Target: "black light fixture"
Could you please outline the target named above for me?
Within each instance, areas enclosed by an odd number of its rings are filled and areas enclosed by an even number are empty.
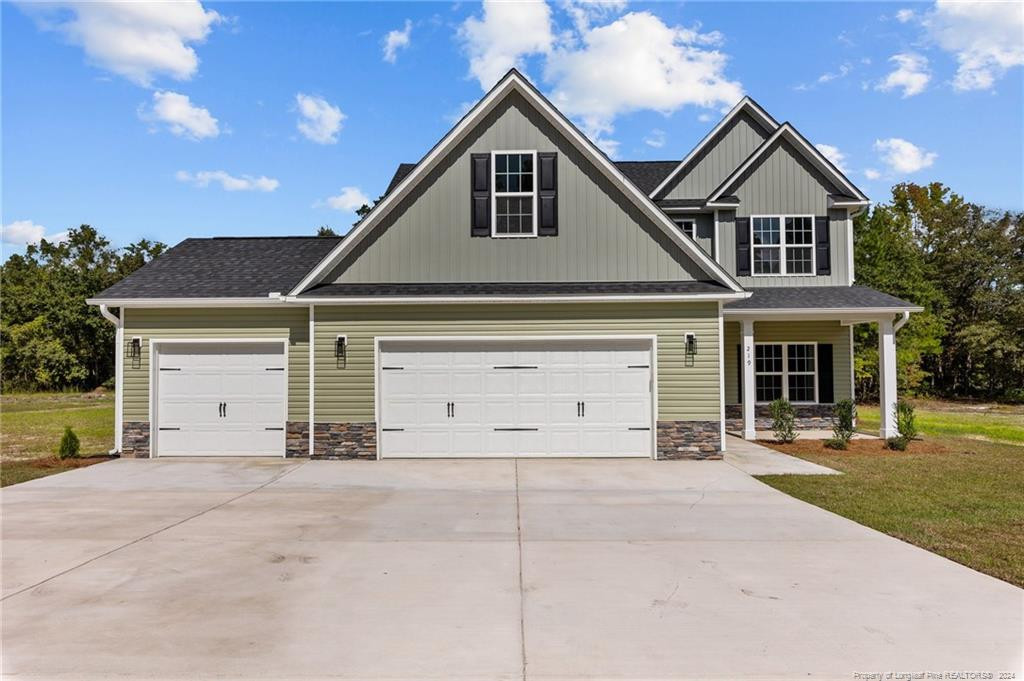
[[[335,357],[344,360],[346,355],[347,347],[347,337],[344,335],[339,335],[336,337],[335,348]]]
[[[131,337],[131,340],[127,343],[126,352],[128,358],[132,360],[139,360],[141,357],[141,337]]]
[[[685,334],[685,355],[696,355],[696,337],[694,333],[689,333],[689,332]]]

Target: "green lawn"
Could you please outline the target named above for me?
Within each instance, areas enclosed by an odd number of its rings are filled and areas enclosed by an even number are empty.
[[[786,493],[1024,588],[1024,417],[1012,408],[1000,411],[956,411],[956,405],[927,403],[917,406],[918,421],[924,439],[914,442],[906,453],[883,450],[880,441],[861,442],[846,452],[827,450],[809,441],[777,446],[791,454],[844,472],[843,476],[764,476],[759,479]],[[860,424],[866,431],[877,427],[878,409],[860,408]]]
[[[92,394],[56,393],[52,394],[17,394],[0,396],[0,483],[4,486],[100,461],[96,456],[105,456],[113,444],[114,419],[113,396],[108,394]],[[82,460],[60,462],[54,456],[66,425],[71,426],[80,439]]]

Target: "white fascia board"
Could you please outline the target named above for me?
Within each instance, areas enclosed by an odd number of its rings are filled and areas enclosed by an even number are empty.
[[[667,187],[680,172],[726,127],[731,120],[744,110],[748,110],[764,127],[770,131],[776,130],[779,126],[778,122],[748,96],[744,96],[719,122],[687,155],[657,187],[649,194],[652,198],[656,196]]]
[[[783,137],[789,141],[821,172],[835,181],[840,186],[848,190],[857,200],[857,205],[862,205],[862,202],[869,202],[866,196],[854,185],[830,162],[812,145],[803,138],[789,122],[785,122],[767,139],[730,175],[719,186],[708,198],[707,205],[718,205],[714,203],[755,163],[765,154],[774,142]]]
[[[862,319],[868,319],[875,320],[880,316],[897,314],[922,312],[923,308],[915,306],[909,307],[849,308],[789,308],[739,309],[731,310],[727,307],[723,307],[723,314],[727,317],[757,319],[783,317],[797,319],[841,319],[845,320]]]
[[[635,187],[606,156],[513,68],[440,142],[433,147],[408,176],[369,213],[288,295],[295,296],[316,283],[339,262],[345,254],[353,250],[365,235],[388,214],[391,209],[401,201],[422,178],[432,170],[457,143],[463,139],[488,112],[513,89],[533,104],[540,113],[568,139],[609,179],[658,225],[671,240],[709,274],[734,291],[744,290],[732,276],[695,244],[680,235],[674,224],[648,196]]]
[[[699,213],[702,212],[706,212],[706,207],[702,206],[694,206],[692,207],[663,207],[660,209],[667,213],[676,213],[695,212]]]
[[[85,300],[88,305],[105,305],[109,307],[154,308],[195,307],[228,307],[251,306],[264,306],[268,307],[279,306],[286,302],[284,298],[254,297],[212,297],[208,298],[136,298],[102,299],[92,298]]]
[[[713,294],[647,294],[595,295],[503,296],[426,296],[404,297],[316,297],[309,296],[288,297],[288,302],[303,304],[332,305],[396,305],[419,304],[475,304],[498,303],[523,304],[609,302],[694,302],[743,300],[750,297],[752,293],[748,291]]]

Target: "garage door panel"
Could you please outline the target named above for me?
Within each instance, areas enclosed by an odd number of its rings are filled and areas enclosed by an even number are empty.
[[[281,343],[177,343],[157,344],[157,369],[174,369],[156,372],[156,427],[155,454],[165,456],[282,456],[284,452],[284,434],[287,385],[284,348]]]
[[[401,435],[382,434],[382,456],[648,456],[651,448],[650,437],[651,414],[650,343],[646,341],[560,340],[550,341],[510,341],[492,345],[485,341],[423,342],[418,350],[410,340],[393,349],[384,344],[381,349],[381,366],[391,366],[400,359],[420,380],[397,382],[382,371],[381,396],[382,424],[403,426],[414,411],[413,404],[431,403],[442,396],[443,422],[408,426]],[[450,378],[446,385],[431,377],[441,370]],[[628,431],[630,427],[649,428],[642,431]],[[454,404],[454,417],[447,406]]]

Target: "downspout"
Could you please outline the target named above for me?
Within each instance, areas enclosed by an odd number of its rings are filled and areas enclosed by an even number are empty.
[[[99,304],[99,310],[102,316],[115,325],[116,330],[115,339],[115,421],[114,448],[108,453],[113,454],[120,454],[122,450],[122,444],[123,392],[123,320],[121,316],[114,316],[105,304]]]
[[[909,311],[903,311],[901,314],[901,318],[895,321],[893,329],[894,333],[898,331],[909,321],[910,313]]]

